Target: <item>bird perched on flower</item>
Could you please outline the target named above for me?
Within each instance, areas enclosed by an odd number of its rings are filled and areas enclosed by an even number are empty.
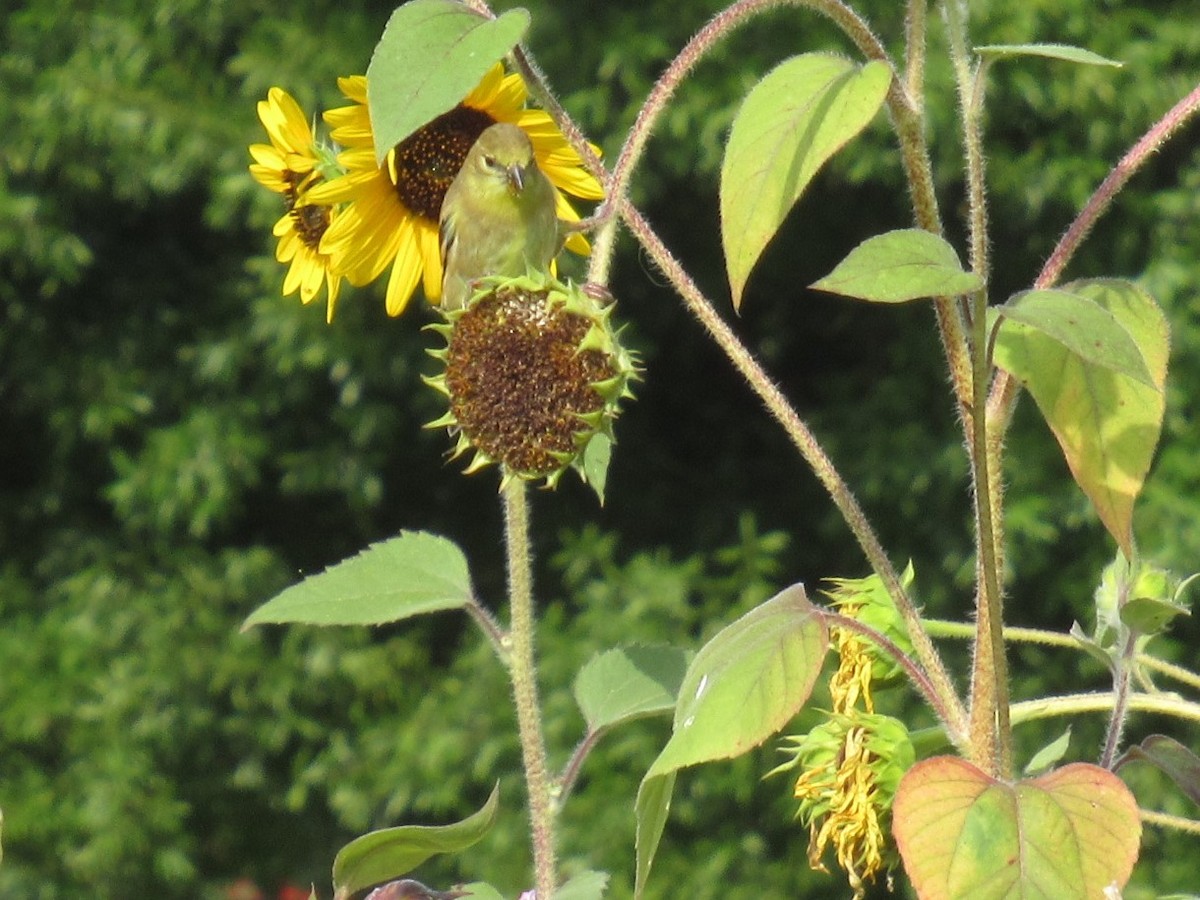
[[[460,171],[444,196],[440,216],[439,231],[444,275],[441,306],[448,311],[463,308],[472,294],[474,282],[487,276],[519,277],[531,272],[547,272],[561,245],[554,187],[537,165],[530,139],[519,127],[506,123],[497,123],[484,130],[468,153]]]
[[[455,900],[469,895],[465,891],[441,891],[432,889],[413,879],[403,879],[398,881],[394,881],[375,889],[368,895],[367,900]]]

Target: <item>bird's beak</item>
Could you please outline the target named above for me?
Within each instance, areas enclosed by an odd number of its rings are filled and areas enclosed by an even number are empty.
[[[511,191],[518,194],[522,192],[526,181],[526,168],[522,166],[514,164],[507,167],[506,172],[506,176],[509,187]]]

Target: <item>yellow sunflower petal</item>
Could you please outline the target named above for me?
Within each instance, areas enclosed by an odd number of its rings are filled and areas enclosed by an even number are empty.
[[[335,307],[339,296],[342,278],[331,273],[330,271],[326,270],[327,288],[327,324],[331,324],[334,317]]]
[[[416,221],[416,235],[422,260],[423,280],[423,288],[427,301],[435,304],[440,300],[443,276],[438,227],[418,217]]]
[[[421,275],[421,253],[413,226],[413,219],[410,217],[405,219],[400,230],[400,247],[396,254],[388,284],[385,303],[387,314],[393,317],[400,315],[405,309]]]
[[[347,98],[361,104],[367,104],[367,80],[365,75],[353,75],[355,76],[339,77],[337,81],[338,87]]]
[[[493,100],[488,109],[496,118],[518,112],[524,107],[528,93],[526,85],[520,75],[514,74],[505,77],[500,84]]]
[[[503,65],[497,62],[485,74],[479,83],[464,99],[462,104],[473,108],[488,111],[499,91],[504,78]]]
[[[347,173],[310,189],[306,195],[307,202],[321,205],[331,205],[356,199],[372,182],[380,177],[379,173],[359,170]]]
[[[591,249],[589,243],[581,232],[572,232],[568,236],[564,244],[566,248],[579,255],[584,256],[589,255]],[[580,218],[578,214],[562,194],[556,191],[556,214],[559,219],[568,222],[577,222]]]

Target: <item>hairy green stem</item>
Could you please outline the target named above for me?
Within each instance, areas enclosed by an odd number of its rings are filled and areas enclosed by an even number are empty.
[[[919,613],[884,551],[859,504],[814,436],[746,347],[742,344],[634,206],[627,202],[621,208],[622,216],[642,245],[682,298],[690,311],[707,330],[782,427],[828,493],[857,540],[873,571],[880,577],[906,623],[917,656],[941,702],[934,708],[945,711],[944,723],[953,742],[962,749],[966,746],[966,715],[942,661],[921,626]]]
[[[1131,661],[1136,654],[1137,633],[1124,625],[1122,630],[1126,632],[1119,654],[1111,659],[1114,702],[1100,759],[1100,766],[1111,769],[1115,761],[1120,739],[1128,716],[1130,694],[1132,689],[1132,670]],[[1135,562],[1127,562],[1124,566],[1120,566],[1117,581],[1117,610],[1122,609],[1131,599]]]
[[[1015,725],[1040,719],[1094,712],[1106,712],[1112,709],[1115,700],[1111,691],[1083,693],[1018,702],[1012,705],[1012,720]],[[1200,703],[1185,700],[1175,695],[1131,692],[1128,698],[1128,710],[1167,715],[1200,723]]]
[[[1082,651],[1083,647],[1078,639],[1071,635],[1033,628],[1005,626],[1003,633],[1007,642],[1024,643]],[[1132,659],[1138,667],[1155,672],[1194,689],[1200,690],[1200,674],[1145,653],[1137,652]],[[924,618],[923,625],[932,638],[971,639],[976,635],[976,627],[968,623]]]
[[[972,271],[981,278],[983,285],[971,298],[971,323],[972,394],[969,443],[974,495],[977,554],[977,635],[975,643],[970,710],[973,754],[976,763],[985,764],[993,775],[1008,778],[1012,773],[1012,739],[1009,718],[1009,688],[1003,629],[1003,601],[999,581],[1002,553],[1001,484],[998,475],[1001,464],[1001,445],[990,440],[987,413],[987,395],[990,372],[987,349],[987,285],[989,278],[988,225],[982,131],[984,68],[971,69],[966,24],[956,0],[944,0],[950,51],[960,103],[969,208],[969,260]]]
[[[511,610],[511,638],[512,652],[509,670],[515,702],[525,778],[528,792],[537,897],[550,899],[556,886],[554,817],[537,690],[534,645],[535,624],[526,482],[514,477],[506,480],[501,492],[504,506],[509,595]]]
[[[914,112],[921,114],[924,103],[924,77],[926,50],[926,25],[928,0],[908,0],[905,24],[905,88]]]
[[[1142,821],[1147,824],[1179,831],[1200,837],[1200,821],[1179,816],[1147,810],[1139,809],[1139,815]]]

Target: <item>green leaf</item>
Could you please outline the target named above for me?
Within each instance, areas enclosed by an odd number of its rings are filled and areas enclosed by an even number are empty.
[[[1200,758],[1184,745],[1172,738],[1162,735],[1151,735],[1142,741],[1140,745],[1129,748],[1118,763],[1117,769],[1131,761],[1142,761],[1150,763],[1169,776],[1176,785],[1196,804],[1200,804]]]
[[[1017,294],[997,310],[1001,318],[997,335],[997,344],[1021,340],[1027,329],[1032,329],[1053,339],[1084,361],[1125,375],[1151,387],[1155,385],[1142,353],[1134,339],[1113,314],[1089,297],[1058,290],[1037,290]]]
[[[662,774],[702,762],[739,756],[774,735],[803,707],[823,664],[829,640],[822,615],[808,600],[802,586],[794,584],[720,631],[697,653],[680,686],[671,739],[650,768],[648,775]]]
[[[504,896],[495,888],[489,884],[481,882],[472,882],[455,889],[465,891],[467,896],[479,900],[505,900]]]
[[[571,878],[554,893],[555,900],[601,900],[609,882],[609,874],[590,870],[579,873]]]
[[[639,786],[635,807],[636,823],[636,855],[635,900],[643,895],[653,862],[668,816],[671,797],[676,778],[675,771],[664,775],[646,777]]]
[[[981,56],[992,59],[1003,59],[1032,56],[1070,62],[1079,64],[1121,67],[1123,63],[1099,55],[1089,50],[1069,45],[1050,43],[1033,43],[1012,45],[987,45],[975,47],[975,52]]]
[[[748,276],[788,213],[821,166],[871,121],[884,101],[892,76],[889,66],[876,60],[860,67],[837,55],[813,53],[788,59],[770,72],[749,92],[734,121],[721,170],[720,200],[722,240],[735,309],[739,307]]]
[[[953,247],[938,235],[919,229],[903,229],[869,238],[854,249],[831,273],[812,285],[815,289],[874,302],[897,303],[928,297],[965,294],[979,289],[983,284],[978,275],[964,271]]]
[[[699,763],[741,755],[777,733],[803,707],[821,670],[828,645],[828,635],[823,616],[808,600],[802,586],[794,584],[720,631],[699,651],[685,674],[676,704],[672,737],[646,774],[639,789],[637,801],[637,852],[636,895],[641,896],[664,827],[676,770]]]
[[[472,594],[466,559],[459,548],[448,539],[422,532],[403,532],[399,537],[374,545],[352,558],[342,562],[287,589],[260,607],[246,619],[242,630],[264,623],[300,623],[318,625],[378,625],[429,612],[461,608],[470,602]]]
[[[1094,280],[1063,286],[1065,291],[1087,299],[1108,311],[1133,339],[1144,360],[1153,386],[1083,359],[1056,340],[1031,328],[1002,328],[995,350],[995,363],[1015,377],[1029,390],[1061,447],[1073,477],[1091,501],[1099,517],[1127,557],[1132,557],[1132,516],[1134,503],[1143,486],[1162,427],[1169,334],[1166,319],[1151,297],[1132,283],[1118,280]]]
[[[1068,749],[1071,735],[1071,729],[1069,725],[1062,735],[1040,750],[1031,758],[1024,771],[1026,775],[1034,775],[1043,773],[1054,767],[1063,757]]]
[[[375,49],[367,71],[369,111],[374,135],[377,162],[382,165],[387,153],[416,130],[452,108],[477,86],[482,77],[522,39],[530,24],[530,15],[522,8],[514,8],[493,19],[484,17],[456,0],[410,0],[394,10]]]
[[[1140,597],[1132,599],[1120,608],[1120,619],[1132,630],[1143,635],[1153,635],[1162,633],[1176,617],[1191,614],[1187,608],[1168,601],[1149,597]]]
[[[498,807],[499,790],[496,786],[481,810],[459,822],[444,826],[402,826],[375,831],[351,841],[338,852],[333,865],[333,882],[336,898],[347,897],[360,890],[404,875],[434,855],[461,851],[478,842],[492,827]]]
[[[580,467],[580,472],[585,483],[593,488],[602,507],[604,505],[607,474],[612,452],[612,440],[608,435],[598,432],[591,437],[583,451]]]
[[[921,900],[957,900],[961,898],[1043,897],[1058,900],[1090,900],[1104,896],[1105,887],[1125,885],[1137,858],[1141,829],[1136,801],[1121,780],[1107,770],[1088,764],[1072,764],[1034,779],[1011,784],[993,779],[971,764],[955,757],[937,757],[917,763],[902,779],[893,805],[893,832],[908,876]]]
[[[666,646],[632,646],[610,650],[595,656],[581,669],[575,680],[574,696],[592,733],[622,722],[670,710],[674,707],[679,688],[687,666],[687,655],[683,650]]]

